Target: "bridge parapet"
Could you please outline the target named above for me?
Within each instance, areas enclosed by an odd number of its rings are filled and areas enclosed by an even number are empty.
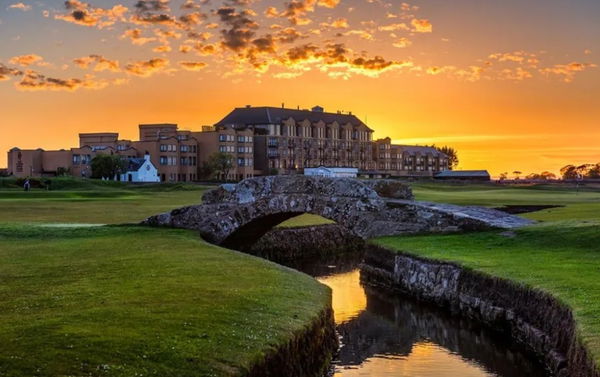
[[[247,179],[235,185],[223,185],[204,194],[202,204],[178,209],[148,218],[144,223],[149,225],[174,227],[198,230],[201,236],[210,242],[237,249],[251,245],[277,224],[303,213],[315,214],[333,220],[353,234],[364,239],[382,236],[431,232],[447,232],[496,228],[513,228],[530,224],[531,221],[498,211],[480,207],[467,207],[419,202],[411,200],[383,198],[375,190],[389,196],[412,198],[412,193],[400,186],[392,187],[389,183],[375,184],[355,179],[296,176],[272,176]]]

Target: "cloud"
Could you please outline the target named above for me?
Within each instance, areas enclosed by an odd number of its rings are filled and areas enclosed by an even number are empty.
[[[178,64],[184,69],[190,71],[199,71],[207,67],[207,63],[202,62],[182,61]]]
[[[27,5],[21,2],[17,2],[19,3],[15,3],[8,6],[7,9],[15,9],[20,10],[25,12],[30,10],[32,9],[30,5]]]
[[[12,77],[20,76],[23,75],[23,71],[10,67],[7,66],[1,63],[0,64],[0,81],[3,81],[8,80]]]
[[[87,3],[82,2],[78,0],[65,0],[65,7],[68,12],[63,14],[56,14],[54,18],[79,25],[90,27],[96,27],[100,29],[113,25],[120,20],[124,21],[124,14],[128,12],[128,8],[120,4],[118,4],[109,9],[100,8],[96,8]]]
[[[413,26],[413,30],[414,32],[423,33],[431,33],[432,31],[432,25],[430,21],[426,19],[419,19],[415,18],[411,20],[411,25]]]
[[[557,75],[561,77],[564,82],[572,82],[576,73],[585,71],[585,70],[598,67],[596,64],[588,63],[571,62],[567,64],[558,64],[545,68],[540,69],[540,72],[548,76],[553,75]]]
[[[150,42],[156,41],[156,38],[152,37],[143,37],[142,34],[143,33],[141,29],[137,28],[133,29],[130,29],[125,31],[120,37],[122,39],[128,38],[131,42],[132,44],[137,45],[143,45]]]
[[[88,69],[93,63],[94,67],[93,70],[97,72],[101,72],[106,70],[114,72],[119,72],[120,70],[118,61],[106,59],[105,57],[95,54],[75,59],[73,61],[76,65],[83,69]]]
[[[378,27],[378,30],[381,31],[389,31],[406,30],[410,30],[410,28],[404,23],[394,23],[396,24],[391,24],[383,26]]]
[[[169,64],[169,60],[162,58],[154,58],[147,61],[139,61],[131,63],[126,65],[125,70],[128,74],[134,75],[142,77],[148,77],[160,72],[164,71]]]
[[[258,24],[250,18],[251,14],[246,9],[238,12],[235,8],[229,7],[222,7],[217,10],[216,13],[222,22],[225,24],[226,28],[221,31],[223,46],[234,51],[240,51],[249,46],[252,39],[255,35],[258,28]]]
[[[21,55],[13,57],[8,61],[12,64],[14,64],[19,65],[25,67],[27,67],[33,64],[38,65],[45,65],[48,63],[44,63],[44,59],[40,56],[35,54],[27,54],[25,55]]]
[[[39,72],[31,71],[26,71],[21,81],[15,83],[15,87],[19,90],[24,91],[43,91],[47,90],[56,91],[74,91],[80,89],[102,89],[108,86],[110,82],[103,80],[99,80],[92,76],[87,76],[82,79],[76,78],[61,79],[59,78],[47,77]]]
[[[400,48],[404,48],[408,47],[412,45],[412,43],[408,38],[402,37],[401,37],[391,44],[395,47]]]

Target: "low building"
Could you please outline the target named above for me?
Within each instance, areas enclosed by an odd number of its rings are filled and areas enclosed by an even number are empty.
[[[486,181],[490,181],[491,179],[489,172],[486,170],[447,170],[435,174],[434,178],[442,180],[467,180]]]
[[[373,150],[373,158],[376,164],[375,170],[378,175],[390,177],[432,177],[439,172],[448,170],[448,156],[433,147],[427,146],[400,145],[390,143],[392,139],[388,138],[379,139],[374,142],[375,146]]]
[[[160,182],[160,177],[156,168],[151,162],[149,154],[145,154],[144,158],[128,158],[127,161],[126,172],[120,175],[120,181],[133,182]]]
[[[304,175],[309,176],[316,176],[331,177],[342,178],[340,177],[356,178],[358,174],[358,168],[329,167],[321,166],[316,168],[304,168]]]

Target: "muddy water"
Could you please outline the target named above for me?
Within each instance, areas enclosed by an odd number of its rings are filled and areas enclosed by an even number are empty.
[[[340,337],[341,347],[331,372],[331,376],[340,377],[369,376],[382,377],[548,377],[540,364],[523,353],[506,337],[486,329],[468,320],[453,316],[437,308],[373,287],[361,284],[359,267],[361,255],[344,256],[336,260],[310,262],[291,266],[314,276],[321,282],[331,287],[335,319]]]

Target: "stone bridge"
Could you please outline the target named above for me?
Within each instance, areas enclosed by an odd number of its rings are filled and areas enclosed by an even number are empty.
[[[467,207],[414,201],[410,188],[396,181],[378,180],[366,181],[348,178],[330,178],[296,175],[292,176],[271,176],[246,179],[237,184],[225,184],[205,193],[201,204],[182,208],[148,218],[142,223],[157,226],[166,226],[198,230],[203,238],[210,242],[238,250],[252,244],[279,223],[304,213],[315,214],[334,221],[355,235],[365,239],[381,236],[430,232],[446,232],[500,228],[508,229],[528,225],[531,221],[495,210],[481,207]]]

